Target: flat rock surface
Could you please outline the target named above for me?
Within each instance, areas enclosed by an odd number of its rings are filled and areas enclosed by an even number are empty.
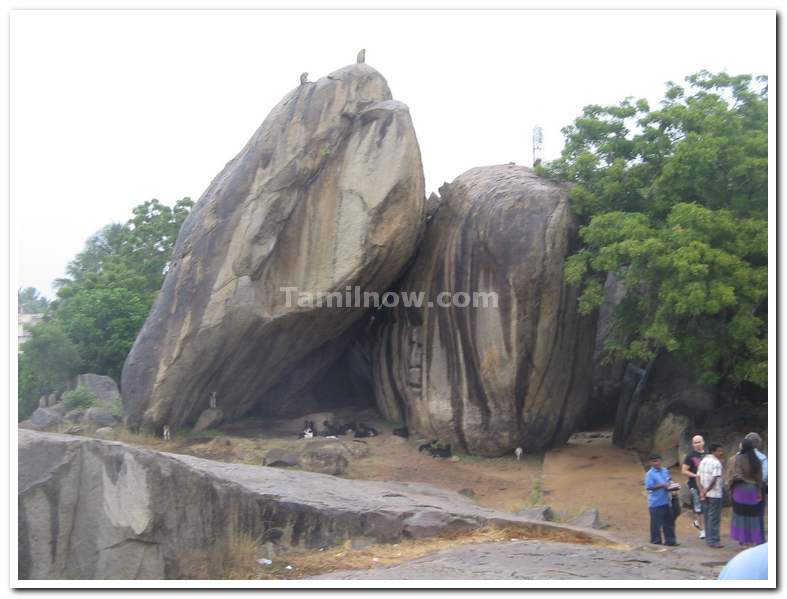
[[[513,526],[531,536],[614,544],[618,541],[604,534],[568,526],[532,521],[475,505],[461,495],[424,484],[348,480],[326,475],[243,464],[217,462],[191,456],[159,452],[117,442],[19,429],[19,577],[23,579],[148,579],[177,578],[183,559],[205,559],[199,552],[208,550],[234,530],[259,538],[277,528],[277,543],[284,548],[316,549],[359,537],[385,542],[495,525]]]
[[[396,565],[363,570],[338,571],[316,577],[320,579],[417,580],[421,579],[552,580],[598,579],[715,579],[727,559],[710,559],[679,548],[666,548],[621,550],[605,547],[564,543],[548,543],[527,540],[504,543],[482,543],[447,549]]]

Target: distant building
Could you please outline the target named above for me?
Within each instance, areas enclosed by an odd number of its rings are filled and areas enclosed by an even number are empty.
[[[42,319],[44,315],[42,314],[26,314],[20,306],[18,313],[18,350],[21,354],[21,345],[31,336],[30,329]]]

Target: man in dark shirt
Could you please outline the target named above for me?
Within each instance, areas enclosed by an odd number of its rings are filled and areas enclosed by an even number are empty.
[[[703,437],[699,435],[695,435],[692,439],[692,445],[693,449],[687,454],[682,466],[682,473],[688,477],[688,484],[691,496],[692,504],[695,515],[694,526],[700,530],[699,537],[705,539],[704,518],[702,511],[702,504],[697,486],[697,475],[699,465],[705,455],[704,450],[705,442]]]

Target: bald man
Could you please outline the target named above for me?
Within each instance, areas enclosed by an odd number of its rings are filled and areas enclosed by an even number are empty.
[[[704,438],[700,435],[696,435],[692,437],[692,450],[687,454],[682,466],[682,473],[688,477],[688,484],[691,496],[693,509],[695,515],[694,526],[700,530],[699,537],[705,539],[704,520],[702,509],[702,503],[697,485],[699,465],[705,455],[705,443]]]

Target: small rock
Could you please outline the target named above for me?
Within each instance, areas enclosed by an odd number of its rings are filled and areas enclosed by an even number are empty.
[[[62,414],[60,414],[51,407],[45,408],[38,408],[34,411],[29,420],[30,426],[31,429],[42,431],[59,424],[62,422]]]
[[[341,446],[318,446],[307,448],[301,455],[299,461],[301,467],[306,470],[325,474],[336,475],[342,474],[348,468],[348,460]]]
[[[100,427],[109,427],[118,425],[118,421],[113,414],[102,408],[96,407],[92,407],[85,411],[83,421]]]
[[[77,435],[81,435],[83,432],[83,428],[79,426],[69,426],[64,432],[63,430],[64,434]]]
[[[465,519],[441,512],[433,511],[420,511],[410,516],[403,521],[404,529],[404,533],[411,538],[421,538],[432,537],[442,533],[448,533],[471,529],[477,526],[472,522]]]
[[[554,521],[554,513],[550,506],[533,506],[522,509],[515,513],[517,515],[531,520],[546,521]]]
[[[461,461],[459,457],[455,455],[454,455],[449,459],[453,462],[459,462]]]
[[[284,567],[286,568],[284,569],[288,570],[292,570],[294,569],[292,565],[288,565]]]
[[[600,520],[598,509],[594,508],[589,508],[574,518],[568,523],[577,526],[596,529],[602,528],[602,524]]]
[[[65,414],[64,419],[67,421],[75,423],[82,421],[83,417],[84,417],[85,411],[81,409],[77,409],[69,411]]]
[[[458,493],[465,496],[469,498],[473,498],[477,496],[474,490],[470,488],[463,488],[458,491]]]
[[[111,427],[103,427],[96,429],[95,433],[97,437],[103,438],[107,438],[112,437],[114,433],[114,429]]]
[[[216,408],[208,408],[202,412],[192,430],[193,433],[198,433],[212,427],[218,426],[223,420],[223,410]]]
[[[263,460],[263,465],[273,467],[293,467],[298,465],[299,460],[297,455],[280,448],[273,448],[267,452]]]
[[[257,560],[257,563],[264,566],[269,566],[273,564],[272,560],[266,558],[262,558]]]

